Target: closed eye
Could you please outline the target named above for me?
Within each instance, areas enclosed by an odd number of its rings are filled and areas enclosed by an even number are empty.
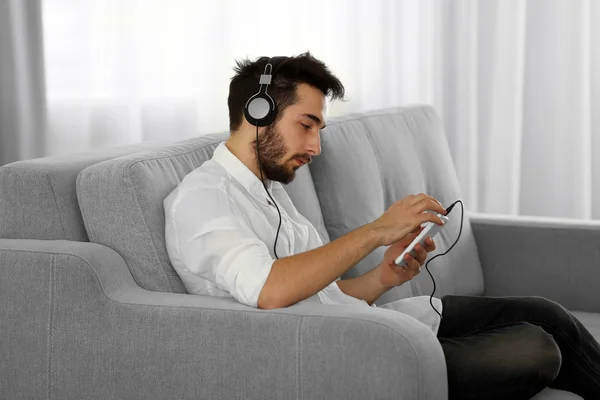
[[[310,130],[310,126],[303,123],[300,124],[304,127],[304,128],[308,130],[309,128]]]

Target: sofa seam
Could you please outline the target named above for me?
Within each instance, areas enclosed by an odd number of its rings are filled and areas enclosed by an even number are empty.
[[[64,237],[68,237],[65,231],[65,227],[61,213],[61,211],[58,205],[58,203],[55,190],[50,178],[46,173],[42,173],[46,178],[51,189],[55,205]]]
[[[49,307],[47,327],[47,387],[46,396],[47,400],[50,400],[52,387],[52,371],[51,367],[52,363],[52,330],[55,299],[54,297],[55,277],[56,259],[56,255],[52,255],[51,267],[49,273]]]
[[[296,351],[297,352],[296,357],[297,362],[296,369],[296,399],[299,400],[301,399],[301,366],[302,362],[301,361],[302,353],[301,344],[302,346],[301,337],[301,326],[303,321],[303,317],[300,317],[297,324]]]
[[[76,196],[78,201],[84,227],[87,236],[90,243],[93,243],[94,238],[93,238],[91,230],[89,228],[89,224],[87,221],[89,220],[89,216],[87,212],[87,205],[86,200],[87,202],[86,196],[80,191],[81,183],[84,173],[90,173],[85,171],[88,168],[84,168],[83,170],[78,173],[76,180],[76,187],[75,185],[76,192]]]

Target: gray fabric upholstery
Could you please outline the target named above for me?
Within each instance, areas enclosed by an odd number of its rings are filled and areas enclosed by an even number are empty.
[[[587,312],[579,311],[572,311],[572,314],[578,318],[581,322],[590,332],[594,337],[594,338],[600,342],[600,313]]]
[[[260,399],[367,399],[442,400],[447,398],[446,370],[442,348],[430,329],[413,318],[386,309],[306,304],[273,310],[257,310],[227,299],[185,295],[165,253],[162,200],[184,176],[210,157],[215,146],[227,136],[223,133],[145,149],[148,144],[93,153],[26,161],[0,168],[0,398],[166,399],[231,398]],[[297,208],[315,225],[325,243],[379,216],[394,201],[410,193],[426,192],[449,204],[461,195],[439,119],[430,107],[407,107],[332,118],[322,135],[323,153],[308,167],[301,168],[295,181],[285,187]],[[600,303],[594,287],[599,278],[597,245],[600,223],[485,216],[468,213],[459,243],[448,255],[429,264],[439,289],[436,294],[541,295],[564,304],[600,340]],[[407,296],[432,292],[429,274],[420,274],[415,281],[390,292],[384,302]],[[452,224],[436,241],[441,252],[457,238],[460,208],[454,208]],[[580,399],[577,395],[547,388],[532,399],[539,400]],[[379,249],[348,273],[352,277],[378,264],[384,249]]]
[[[460,189],[440,119],[431,107],[416,106],[352,114],[330,120],[321,137],[322,152],[309,166],[321,204],[326,226],[332,240],[376,219],[394,203],[410,194],[427,193],[437,198],[446,207],[456,200],[461,198]],[[436,298],[451,293],[456,294],[479,295],[483,293],[483,276],[468,216],[466,214],[460,239],[450,253],[431,262],[428,266],[436,282]],[[414,295],[432,294],[433,288],[431,278],[425,270],[408,284],[390,290],[377,301],[378,305]],[[430,257],[447,250],[458,237],[461,211],[459,203],[452,211],[449,222],[436,238],[437,249]],[[386,248],[380,247],[345,274],[344,278],[358,276],[370,270],[380,263]]]
[[[17,162],[0,166],[0,237],[4,238],[89,241],[83,222],[78,204],[75,187],[76,178],[82,169],[95,163],[145,149],[159,147],[161,143],[142,143],[133,145],[111,148],[105,148],[77,154],[55,156]]]
[[[548,388],[546,388],[540,392],[530,399],[532,400],[583,400],[582,397],[570,392]]]
[[[446,372],[442,349],[431,330],[413,318],[390,311],[341,305],[299,305],[277,310],[257,310],[228,299],[146,291],[137,285],[121,257],[109,248],[91,243],[0,239],[0,330],[3,344],[0,348],[0,398],[57,399],[323,399],[420,399],[437,400],[447,398]]]
[[[600,313],[600,293],[598,289],[600,282],[600,221],[582,221],[537,217],[514,217],[489,215],[470,213],[478,247],[482,256],[483,271],[486,284],[485,296],[509,296],[532,295],[547,297],[572,310]]]
[[[181,181],[185,176],[211,158],[217,145],[228,138],[227,132],[195,138],[165,146],[159,149],[140,152],[95,164],[83,170],[77,179],[77,190],[80,206],[90,242],[102,244],[118,251],[126,261],[137,283],[147,290],[186,293],[182,282],[170,263],[165,244],[165,228],[163,200]],[[313,184],[308,171],[305,167],[294,182],[286,188],[297,207],[316,227],[325,243],[329,241]]]
[[[165,244],[163,199],[175,188],[182,178],[201,165],[205,160],[210,158],[217,143],[227,137],[223,134],[215,134],[168,145],[155,151],[137,153],[95,164],[83,170],[77,178],[77,193],[84,222],[90,242],[104,245],[117,251],[124,259],[138,285],[148,290],[167,292],[186,293],[185,287],[170,263]]]

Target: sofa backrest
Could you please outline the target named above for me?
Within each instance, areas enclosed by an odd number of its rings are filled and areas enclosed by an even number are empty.
[[[330,239],[334,240],[350,231],[375,220],[395,202],[411,194],[425,193],[436,197],[446,208],[457,199],[462,199],[457,177],[440,118],[430,106],[410,106],[345,115],[338,118],[331,118],[321,136],[321,154],[309,165]],[[437,258],[429,264],[429,270],[436,281],[436,298],[448,294],[482,295],[483,291],[483,275],[469,219],[465,213],[461,236],[455,247],[446,255]],[[414,295],[431,295],[433,288],[431,278],[423,266],[420,274],[408,284],[397,287],[384,294],[375,304],[380,304]],[[437,249],[430,256],[446,251],[455,241],[459,233],[461,210],[458,203],[449,215],[450,220],[435,240]],[[345,274],[344,278],[359,276],[377,266],[383,258],[386,247],[382,247],[373,252]]]
[[[188,174],[211,158],[217,145],[228,138],[229,134],[224,132],[194,138],[164,146],[159,149],[141,152],[95,164],[83,170],[77,179],[77,195],[90,242],[102,244],[116,250],[124,259],[137,283],[145,289],[154,291],[186,293],[184,286],[170,262],[165,243],[165,222],[163,200],[181,181]],[[296,207],[316,227],[324,243],[330,242],[324,226],[323,217],[308,168],[300,168],[294,182],[285,187]]]
[[[217,145],[228,137],[228,133],[218,133],[171,144],[147,143],[75,154],[17,162],[0,167],[0,238],[90,241],[111,247],[122,255],[139,285],[147,290],[186,292],[170,263],[164,243],[164,199],[186,175],[210,158]],[[295,181],[284,186],[298,209],[317,229],[324,243],[376,219],[394,202],[408,195],[423,192],[435,196],[446,206],[461,197],[458,182],[440,119],[430,106],[414,106],[358,113],[330,119],[322,135],[322,154],[306,167],[299,169]],[[461,238],[449,254],[433,261],[429,266],[436,282],[436,297],[449,293],[478,295],[483,293],[483,278],[469,220],[466,214]],[[378,300],[378,304],[414,295],[431,294],[433,287],[429,274],[423,273],[410,282],[386,293]],[[447,250],[458,234],[460,209],[458,205],[451,214],[451,221],[436,239],[438,249],[435,254]],[[385,248],[379,248],[345,274],[345,278],[357,276],[373,268],[381,261]]]
[[[54,156],[16,162],[0,166],[0,238],[18,239],[89,241],[83,222],[78,204],[76,192],[76,178],[83,169],[98,162],[147,149],[160,147],[162,143],[151,143],[147,142],[132,145],[99,149],[73,154]]]

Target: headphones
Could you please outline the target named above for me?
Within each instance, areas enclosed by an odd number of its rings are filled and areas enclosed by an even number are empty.
[[[267,91],[269,86],[272,82],[273,76],[281,62],[289,57],[271,57],[267,62],[263,73],[260,77],[259,84],[260,84],[259,91],[247,100],[244,110],[245,116],[249,123],[258,127],[268,126],[274,121],[277,114],[277,105]]]
[[[280,56],[270,58],[267,62],[263,73],[260,77],[259,82],[260,86],[258,92],[249,98],[246,103],[244,109],[244,113],[245,117],[249,123],[256,126],[257,158],[259,162],[259,167],[261,175],[261,181],[268,195],[277,209],[279,216],[279,224],[276,235],[274,246],[274,254],[278,260],[276,249],[277,240],[282,221],[281,214],[277,205],[265,185],[262,173],[262,166],[260,161],[258,145],[258,128],[268,126],[275,120],[278,111],[276,103],[268,93],[268,88],[272,82],[273,76],[281,62],[289,57]]]

